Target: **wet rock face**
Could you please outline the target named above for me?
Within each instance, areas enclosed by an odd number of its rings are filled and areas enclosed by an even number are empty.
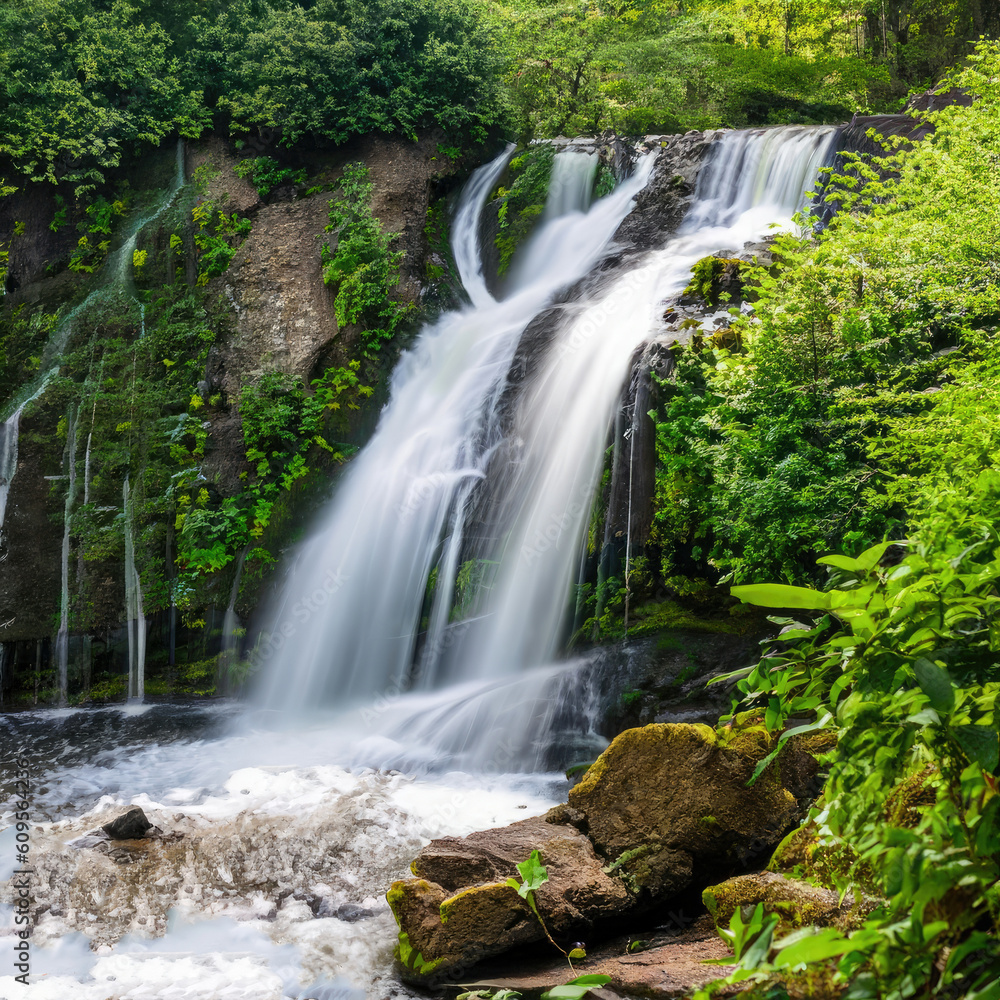
[[[410,867],[416,878],[395,882],[387,897],[400,927],[399,957],[406,980],[426,984],[464,971],[481,960],[545,939],[545,932],[526,902],[507,881],[535,849],[550,877],[535,893],[536,906],[550,934],[565,947],[577,939],[587,941],[620,921],[653,909],[691,885],[695,869],[711,871],[716,864],[730,871],[775,844],[801,814],[800,797],[817,765],[807,752],[792,747],[749,788],[746,784],[769,745],[753,729],[735,734],[724,746],[708,725],[656,724],[620,734],[569,794],[569,803],[536,818],[461,838],[438,839],[422,850]]]
[[[695,188],[698,173],[713,142],[719,135],[718,131],[692,132],[685,135],[655,136],[647,137],[643,145],[650,151],[659,150],[652,178],[636,199],[634,209],[618,229],[615,240],[626,247],[634,247],[644,251],[662,246],[668,236],[675,232],[683,220]]]

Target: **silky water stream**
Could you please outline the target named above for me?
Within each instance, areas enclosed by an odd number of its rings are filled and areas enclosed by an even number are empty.
[[[539,813],[565,794],[559,766],[595,755],[603,743],[593,730],[601,699],[601,669],[591,661],[556,663],[610,423],[635,349],[658,331],[665,303],[680,292],[700,256],[757,239],[775,222],[787,224],[833,149],[835,129],[783,128],[722,135],[703,170],[684,226],[666,245],[586,286],[597,290],[559,305],[560,316],[516,396],[509,394],[511,369],[526,331],[609,253],[616,230],[654,170],[655,154],[644,157],[610,195],[590,205],[595,161],[581,152],[558,154],[546,213],[497,300],[484,277],[478,242],[482,209],[502,175],[509,151],[472,175],[452,225],[454,255],[470,304],[427,327],[393,373],[391,396],[372,440],[359,454],[290,569],[282,598],[268,613],[260,681],[251,706],[146,706],[1,716],[3,769],[30,777],[30,882],[35,907],[30,986],[17,982],[0,963],[0,996],[9,1000],[201,997],[259,1000],[408,995],[391,973],[395,926],[383,895],[427,839],[499,825]],[[164,831],[142,852],[123,851],[95,838],[92,831],[134,802]],[[0,877],[11,875],[17,858],[14,799],[1,806]],[[470,551],[487,570],[475,601],[457,606],[458,577]],[[1,949],[15,945],[14,881],[5,883]],[[485,491],[491,496],[491,530],[473,539],[471,522]]]

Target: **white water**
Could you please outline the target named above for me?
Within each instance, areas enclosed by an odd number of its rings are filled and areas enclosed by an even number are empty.
[[[320,528],[298,559],[274,622],[261,698],[268,707],[297,710],[369,700],[385,691],[426,690],[447,683],[497,680],[553,661],[563,640],[565,617],[611,419],[635,349],[659,331],[664,305],[687,285],[693,263],[707,254],[760,239],[774,223],[787,226],[829,154],[836,130],[792,128],[724,134],[701,180],[681,234],[586,300],[577,301],[521,400],[512,426],[500,426],[496,412],[517,342],[530,320],[550,305],[557,292],[588,272],[608,246],[612,235],[652,170],[652,156],[640,161],[631,179],[587,211],[586,177],[595,167],[583,153],[557,155],[553,175],[562,178],[553,197],[566,212],[546,222],[519,256],[509,297],[498,303],[487,295],[480,271],[468,265],[475,216],[468,196],[456,220],[456,249],[465,248],[463,275],[473,273],[473,308],[445,316],[425,333],[394,375],[392,396],[374,438],[355,461]],[[487,473],[501,518],[502,540],[486,562],[488,575],[470,620],[451,622],[454,586],[463,551],[470,498]],[[497,161],[472,182],[467,193],[482,198],[499,172]],[[481,739],[490,740],[487,716],[468,728],[468,752]],[[414,667],[422,616],[425,620],[424,646]],[[488,463],[501,448],[505,457],[498,472]],[[425,599],[432,570],[437,572],[432,602]]]
[[[738,249],[764,235],[772,223],[788,226],[794,213],[803,206],[804,192],[828,157],[835,129],[782,128],[763,132],[732,132],[721,138],[713,162],[702,172],[691,210],[680,234],[589,302],[574,302],[575,319],[563,330],[533,380],[531,390],[519,412],[515,436],[522,445],[506,487],[515,514],[505,546],[496,557],[500,564],[489,602],[462,652],[477,676],[502,676],[546,663],[558,654],[571,589],[576,577],[593,494],[600,475],[608,429],[635,350],[658,331],[665,303],[677,297],[690,280],[691,267],[702,257],[725,248]]]
[[[17,472],[18,454],[19,428],[21,411],[19,407],[0,427],[0,539],[2,539],[2,531],[5,519],[8,500],[12,482]]]

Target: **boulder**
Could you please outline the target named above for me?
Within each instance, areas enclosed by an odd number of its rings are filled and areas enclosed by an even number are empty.
[[[807,926],[833,926],[843,931],[854,929],[877,904],[877,900],[866,896],[857,901],[852,894],[841,901],[840,893],[768,871],[735,877],[705,890],[702,899],[718,927],[727,927],[736,909],[753,908],[763,903],[765,911],[779,917],[779,934]]]
[[[124,813],[120,815],[112,821],[102,826],[102,830],[113,840],[127,840],[143,838],[153,826],[139,806],[132,806]]]
[[[516,946],[545,940],[545,932],[526,902],[505,880],[517,874],[516,866],[537,849],[550,879],[535,892],[536,904],[550,934],[566,943],[587,936],[598,923],[638,910],[640,904],[623,879],[605,871],[588,838],[573,826],[551,823],[538,816],[503,828],[475,833],[466,838],[446,838],[427,845],[411,865],[415,878],[394,883],[387,897],[401,930],[398,954],[407,979],[424,982],[435,973],[464,968]],[[687,864],[676,880],[679,887],[690,879],[690,859],[683,859]]]
[[[741,864],[779,841],[785,830],[800,818],[799,792],[804,781],[804,766],[788,769],[796,778],[794,792],[782,782],[781,759],[765,771],[751,788],[747,785],[768,744],[740,733],[727,744],[721,744],[715,731],[707,725],[654,724],[620,734],[569,793],[569,805],[599,852],[615,863],[642,846],[655,852],[665,848],[685,852],[697,860]]]

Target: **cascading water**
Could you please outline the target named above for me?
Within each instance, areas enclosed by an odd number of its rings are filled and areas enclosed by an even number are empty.
[[[489,602],[460,655],[479,676],[491,677],[548,662],[557,654],[595,487],[599,477],[607,431],[635,349],[658,330],[664,302],[676,297],[689,282],[692,265],[706,255],[760,238],[772,223],[788,225],[829,156],[837,130],[790,127],[757,132],[732,132],[723,136],[712,160],[701,174],[692,206],[678,236],[623,276],[592,302],[574,304],[575,319],[563,329],[538,371],[519,413],[513,437],[522,442],[517,462],[504,487],[513,516]]]
[[[555,294],[588,272],[608,246],[612,235],[652,171],[653,156],[641,159],[632,177],[587,212],[581,185],[567,184],[552,194],[568,211],[546,222],[519,255],[508,297],[499,303],[485,297],[480,268],[467,265],[475,215],[468,201],[488,193],[482,174],[471,183],[456,223],[456,249],[465,248],[463,278],[472,273],[474,308],[446,316],[427,331],[394,375],[392,397],[373,440],[356,460],[320,531],[293,572],[270,646],[279,647],[263,678],[262,694],[269,707],[295,709],[363,701],[408,688],[424,690],[446,683],[465,684],[453,692],[402,699],[378,712],[378,729],[397,746],[436,748],[474,762],[480,745],[496,751],[495,730],[503,728],[508,746],[529,747],[556,677],[531,668],[552,662],[559,652],[608,430],[635,349],[659,330],[664,301],[677,296],[688,282],[692,265],[708,254],[761,238],[773,223],[788,225],[833,149],[836,129],[785,128],[723,134],[701,176],[687,219],[676,237],[586,300],[564,307],[565,321],[521,394],[513,420],[502,426],[496,415],[515,348],[529,322],[550,306]],[[453,598],[471,494],[487,484],[502,516],[495,551],[485,554],[490,577],[470,619],[453,623]],[[581,153],[561,153],[555,159],[554,176],[578,177],[595,166]],[[428,616],[421,656],[415,656],[422,615]],[[427,596],[432,571],[437,571],[428,613]],[[489,464],[502,447],[505,461]]]
[[[19,426],[21,411],[19,407],[0,427],[0,538],[1,538],[12,481],[17,472],[18,454]]]
[[[298,707],[369,699],[377,693],[410,685],[425,689],[435,686],[462,538],[464,507],[502,437],[497,411],[514,352],[528,323],[566,286],[584,275],[596,263],[647,177],[651,163],[586,214],[579,211],[550,223],[561,231],[566,251],[543,262],[532,279],[499,304],[487,292],[477,254],[473,265],[480,210],[507,157],[506,152],[471,180],[455,220],[455,256],[474,307],[446,315],[425,331],[416,347],[403,357],[392,379],[392,396],[373,439],[353,463],[318,535],[300,558],[272,633],[273,662],[264,679],[263,699],[270,706]],[[429,635],[417,677],[411,674],[429,579],[438,566]]]
[[[597,155],[580,152],[557,155],[554,159],[543,217],[543,221],[549,221],[574,212],[587,210],[591,203],[599,159]]]

